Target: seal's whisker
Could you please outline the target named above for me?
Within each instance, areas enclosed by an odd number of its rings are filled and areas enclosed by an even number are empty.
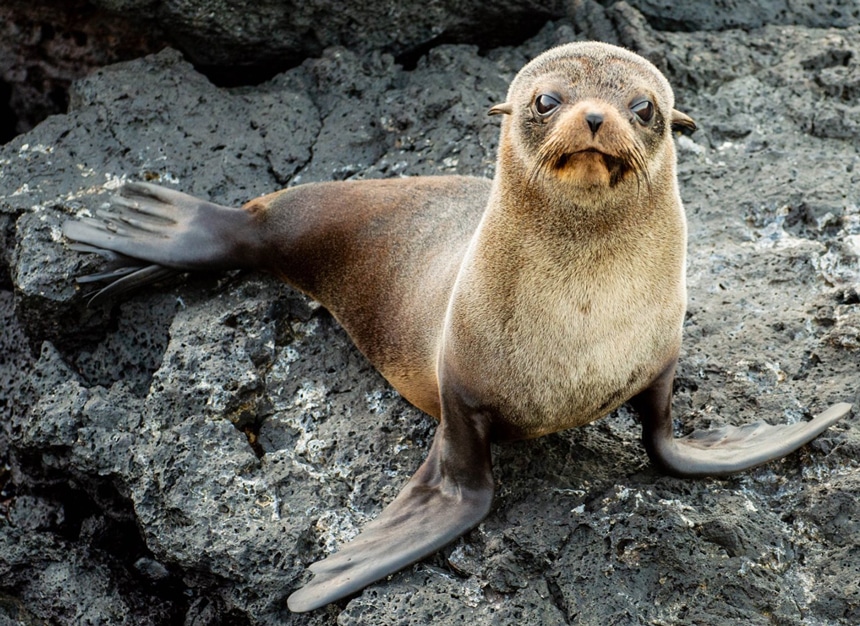
[[[530,186],[535,185],[538,181],[552,166],[557,157],[556,156],[559,152],[557,145],[560,141],[550,139],[540,148],[534,160],[534,166],[531,168],[527,179]]]
[[[652,197],[652,185],[649,172],[647,165],[647,159],[643,149],[638,145],[634,144],[625,150],[624,159],[628,162],[629,166],[637,181],[637,198],[641,196],[641,190],[643,183],[648,194],[649,204]]]

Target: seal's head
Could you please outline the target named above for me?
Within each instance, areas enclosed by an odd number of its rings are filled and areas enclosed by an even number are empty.
[[[694,120],[674,109],[674,95],[666,79],[654,65],[638,55],[619,47],[595,42],[576,42],[552,49],[534,59],[521,70],[511,84],[506,103],[491,108],[490,113],[507,115],[502,129],[500,163],[530,187],[550,186],[555,197],[563,189],[575,191],[581,203],[591,191],[604,200],[610,188],[660,184],[663,177],[674,179],[674,151],[671,139],[672,129],[695,130]]]

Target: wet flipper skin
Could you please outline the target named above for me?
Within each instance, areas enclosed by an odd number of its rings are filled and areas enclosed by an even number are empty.
[[[641,417],[643,432],[643,443],[652,462],[666,473],[681,477],[723,476],[743,471],[785,456],[805,445],[833,424],[850,413],[852,406],[847,403],[835,404],[809,421],[792,424],[771,425],[761,421],[738,427],[729,425],[719,428],[695,431],[681,438],[674,438],[671,410],[671,397],[675,366],[674,362],[649,388],[631,401]]]
[[[437,551],[478,524],[489,512],[493,494],[490,443],[490,420],[482,415],[460,416],[453,411],[444,415],[438,428],[427,459],[392,503],[355,538],[337,552],[309,566],[315,577],[288,598],[288,607],[295,612],[309,611],[357,592],[371,583],[381,579]]]

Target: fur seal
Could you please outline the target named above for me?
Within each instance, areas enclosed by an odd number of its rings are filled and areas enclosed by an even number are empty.
[[[627,50],[601,43],[573,43],[549,50],[526,65],[512,82],[506,102],[489,110],[503,118],[495,179],[432,177],[305,184],[255,199],[235,210],[150,184],[129,184],[97,218],[66,222],[64,232],[76,249],[103,254],[112,260],[112,269],[81,280],[112,280],[96,297],[108,297],[175,271],[256,267],[271,272],[324,304],[342,324],[365,355],[404,397],[440,421],[427,458],[397,497],[352,542],[310,567],[316,576],[287,599],[291,611],[307,611],[349,595],[435,551],[475,526],[488,513],[493,495],[490,441],[528,438],[592,422],[629,400],[641,416],[644,446],[655,465],[678,476],[728,475],[783,456],[803,445],[851,410],[848,404],[837,404],[808,422],[779,426],[758,423],[739,428],[731,426],[674,438],[670,397],[685,313],[686,223],[677,187],[672,129],[695,129],[693,120],[674,109],[674,95],[667,81],[651,63]]]

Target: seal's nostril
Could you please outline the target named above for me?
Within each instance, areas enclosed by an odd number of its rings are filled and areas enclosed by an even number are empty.
[[[603,114],[592,112],[585,115],[585,119],[589,126],[593,134],[597,133],[604,120]]]

